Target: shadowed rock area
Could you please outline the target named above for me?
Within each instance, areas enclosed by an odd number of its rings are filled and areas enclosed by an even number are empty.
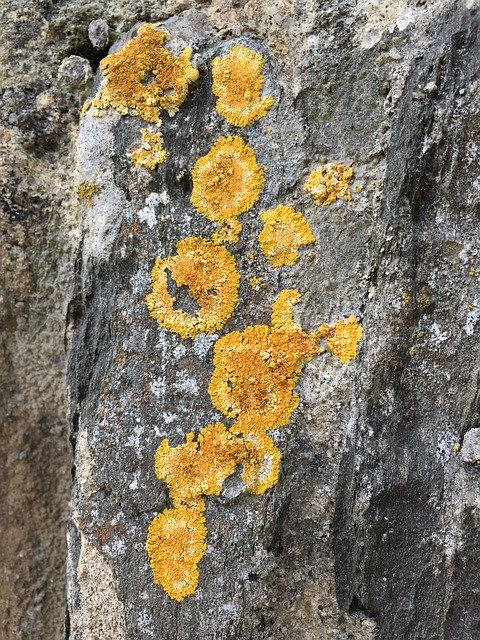
[[[324,640],[473,640],[480,637],[479,572],[479,304],[480,8],[474,0],[249,1],[80,3],[0,2],[2,21],[0,140],[0,401],[2,425],[0,488],[1,568],[4,586],[0,602],[0,639],[163,640]],[[213,421],[231,424],[213,405],[207,389],[213,372],[213,350],[217,338],[255,324],[271,325],[271,304],[284,289],[298,289],[302,295],[294,316],[306,332],[353,315],[364,328],[358,357],[343,366],[329,351],[307,362],[296,390],[302,400],[287,425],[270,433],[282,454],[279,482],[261,496],[244,492],[239,470],[224,482],[221,495],[206,497],[207,549],[199,565],[199,588],[181,602],[170,599],[153,580],[145,545],[149,522],[172,504],[166,485],[155,476],[154,455],[163,437],[174,447]],[[238,243],[228,245],[241,277],[238,303],[231,318],[217,332],[186,340],[162,327],[149,315],[145,302],[154,258],[174,255],[176,242],[188,236],[209,237],[216,227],[190,205],[193,165],[222,136],[239,135],[251,146],[266,176],[259,201],[239,218],[243,228]],[[146,124],[140,117],[109,110],[79,114],[84,101],[98,94],[104,80],[98,63],[134,37],[140,24],[159,21],[172,35],[167,47],[176,54],[189,45],[199,76],[175,115],[160,114],[167,160],[153,170],[133,166],[129,156]],[[263,94],[276,100],[266,116],[246,127],[231,126],[215,109],[210,62],[240,43],[265,57]],[[260,213],[281,203],[292,205],[306,217],[317,242],[302,248],[295,266],[272,268],[259,248]],[[311,170],[330,161],[353,167],[352,199],[318,207],[303,186]],[[177,307],[195,311],[184,288],[176,288]]]

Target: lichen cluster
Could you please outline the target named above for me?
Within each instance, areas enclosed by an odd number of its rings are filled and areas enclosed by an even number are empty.
[[[151,275],[152,292],[146,296],[146,303],[151,315],[162,326],[178,334],[183,338],[192,338],[203,332],[214,332],[222,328],[233,312],[237,302],[240,279],[233,256],[222,246],[218,246],[211,241],[197,237],[187,237],[176,244],[177,253],[166,259],[157,257]],[[174,308],[178,298],[170,292],[167,271],[178,287],[186,286],[190,296],[200,307],[194,314]]]
[[[130,115],[137,116],[148,122],[160,127],[162,123],[161,116],[162,111],[166,111],[169,116],[173,116],[187,97],[190,84],[197,80],[199,73],[191,64],[192,48],[187,46],[177,57],[163,46],[170,36],[168,32],[159,28],[157,24],[143,24],[138,29],[137,34],[118,51],[107,56],[100,62],[100,67],[105,77],[105,82],[96,97],[86,102],[82,111],[83,116],[91,109],[94,116],[99,116],[104,109],[112,108],[122,115]],[[141,147],[130,154],[130,158],[134,166],[146,168],[151,171],[166,160],[167,155],[163,145],[163,135],[159,132],[141,129]]]
[[[265,80],[262,73],[265,63],[263,56],[259,53],[253,51],[242,45],[235,45],[226,56],[213,58],[212,64],[212,72],[213,80],[212,91],[218,98],[216,105],[217,111],[231,124],[238,127],[243,127],[249,125],[265,116],[274,103],[274,99],[270,96],[262,98],[262,92]]]
[[[79,183],[76,189],[76,192],[79,199],[85,201],[88,207],[93,207],[94,202],[92,197],[99,192],[99,188],[97,184],[93,182],[84,181]]]
[[[166,161],[167,153],[163,144],[163,137],[161,131],[155,132],[150,131],[142,127],[141,132],[141,143],[140,147],[131,153],[130,158],[133,164],[138,167],[143,167],[152,171],[160,164]]]
[[[136,115],[151,123],[159,123],[161,110],[165,110],[170,115],[174,115],[187,96],[190,83],[198,79],[198,70],[193,67],[190,62],[192,51],[191,47],[185,48],[178,57],[163,47],[169,36],[168,32],[157,28],[157,24],[145,24],[140,26],[135,37],[126,43],[118,52],[108,55],[101,61],[100,66],[106,77],[106,81],[99,94],[91,103],[94,108],[99,109],[113,108],[123,115],[131,114]]]
[[[167,485],[171,505],[153,519],[148,530],[146,547],[154,579],[173,600],[181,601],[196,591],[199,579],[198,565],[205,552],[207,533],[205,514],[207,496],[219,496],[225,480],[241,466],[244,492],[260,496],[277,483],[280,471],[281,454],[270,432],[287,425],[301,398],[294,392],[305,363],[328,349],[343,364],[355,358],[362,331],[359,322],[352,317],[307,333],[294,321],[293,312],[301,293],[291,289],[280,291],[272,307],[271,325],[251,325],[221,336],[214,346],[213,369],[208,389],[212,405],[223,414],[226,424],[218,422],[205,427],[196,434],[187,432],[184,443],[171,448],[168,438],[161,441],[155,456],[156,477]],[[256,205],[265,182],[264,170],[258,162],[254,150],[239,135],[219,138],[205,155],[197,159],[192,170],[191,205],[216,226],[209,239],[189,236],[177,242],[175,255],[156,258],[151,274],[151,291],[145,298],[150,315],[164,328],[186,339],[221,330],[237,306],[240,277],[234,258],[224,245],[237,242],[242,228],[239,217]],[[199,75],[190,63],[191,49],[187,48],[177,57],[164,47],[168,32],[146,23],[121,50],[106,57],[100,65],[107,79],[98,96],[91,103],[95,113],[110,106],[123,115],[136,115],[158,126],[162,109],[173,115],[187,96],[189,86]],[[235,45],[226,56],[212,60],[213,92],[218,98],[216,108],[230,124],[240,127],[249,125],[266,115],[274,102],[272,97],[262,97],[264,57],[242,45]],[[259,235],[258,244],[272,267],[291,266],[297,262],[300,248],[315,241],[307,219],[291,206],[281,204],[260,214],[264,225]],[[348,166],[329,164],[313,172],[305,185],[320,205],[351,197],[348,188],[354,172]],[[133,165],[153,170],[166,159],[161,132],[150,128],[141,130],[141,143],[129,154]],[[195,308],[187,311],[180,296],[183,287]],[[258,291],[264,283],[257,275],[249,279],[250,286]]]
[[[275,209],[262,212],[260,218],[265,225],[258,238],[261,250],[269,262],[273,267],[292,266],[297,262],[299,255],[298,248],[314,243],[315,239],[308,223],[304,216],[292,207],[280,204]]]
[[[206,549],[206,540],[207,532],[204,515],[199,509],[194,507],[178,506],[173,508],[166,509],[154,518],[149,527],[146,546],[155,583],[161,584],[167,594],[173,599],[180,601],[195,592],[199,580],[198,564]]]
[[[304,186],[307,191],[311,194],[314,200],[317,205],[328,205],[341,198],[349,202],[352,198],[349,188],[349,185],[353,179],[354,173],[353,169],[340,163],[328,163],[311,172]]]
[[[264,171],[258,163],[254,152],[248,144],[238,136],[232,136],[219,139],[206,155],[197,160],[192,172],[193,187],[191,197],[191,204],[210,221],[218,223],[219,227],[214,233],[212,237],[214,241],[219,243],[224,242],[232,243],[237,241],[242,228],[238,218],[241,214],[252,208],[259,198],[264,182]]]

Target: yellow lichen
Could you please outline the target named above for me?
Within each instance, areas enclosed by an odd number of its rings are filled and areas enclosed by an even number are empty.
[[[304,186],[307,191],[310,192],[314,200],[317,205],[327,205],[332,203],[341,198],[349,202],[352,198],[349,189],[349,185],[353,179],[354,173],[352,168],[342,164],[328,163],[311,172]]]
[[[264,226],[258,237],[261,249],[270,264],[275,267],[295,265],[299,256],[298,247],[314,243],[315,239],[307,221],[302,214],[290,206],[278,205],[275,209],[262,212],[260,216]]]
[[[167,509],[153,519],[149,527],[146,546],[155,583],[160,584],[171,598],[180,601],[194,593],[197,587],[199,578],[198,565],[206,550],[206,532],[205,519],[200,509],[181,506],[172,509]]]
[[[248,492],[253,494],[260,495],[264,493],[276,484],[280,470],[281,453],[271,438],[267,435],[263,433],[250,432],[244,436],[245,447],[247,454],[242,475],[242,479]]]
[[[151,273],[152,292],[146,296],[146,303],[151,315],[161,325],[185,338],[192,338],[203,332],[214,332],[221,328],[232,314],[237,302],[240,278],[233,256],[224,248],[202,238],[188,237],[176,243],[177,254],[166,259],[157,258]],[[179,287],[186,286],[191,297],[199,306],[198,312],[190,313],[175,308],[176,297],[169,293],[167,271],[169,271],[172,279]]]
[[[78,198],[85,201],[88,207],[93,207],[93,196],[99,192],[99,188],[97,184],[93,182],[84,181],[78,184],[76,191]]]
[[[143,167],[152,171],[160,164],[166,160],[167,154],[163,144],[163,137],[160,131],[156,132],[149,131],[148,129],[142,128],[141,131],[141,147],[131,153],[130,158],[133,164],[138,167]]]
[[[173,115],[186,98],[190,84],[198,78],[198,70],[191,66],[190,60],[192,51],[191,47],[185,48],[178,57],[163,47],[170,34],[164,30],[157,29],[155,24],[145,24],[140,26],[135,37],[125,44],[121,50],[107,56],[101,61],[100,66],[106,77],[106,81],[98,96],[92,100],[91,105],[97,109],[113,108],[123,115],[133,113],[152,123],[158,123],[162,109]]]
[[[336,322],[334,325],[320,327],[315,333],[320,337],[325,337],[325,341],[332,355],[338,359],[342,364],[346,364],[356,357],[358,352],[358,347],[362,334],[362,328],[358,321],[352,316],[345,320]]]
[[[300,401],[294,391],[304,363],[319,352],[317,345],[318,336],[306,334],[292,319],[292,307],[299,297],[298,291],[283,291],[274,306],[272,316],[272,326],[259,325],[249,326],[242,332],[234,331],[217,340],[214,351],[214,370],[209,387],[212,404],[228,418],[237,420],[232,431],[246,434],[263,432],[280,427],[286,424]]]
[[[265,286],[265,284],[261,278],[257,277],[253,277],[248,280],[248,282],[249,286],[253,289],[257,291],[261,289],[261,288]]]
[[[174,506],[185,505],[204,508],[202,496],[215,495],[220,495],[224,480],[234,472],[237,464],[243,460],[244,454],[243,442],[228,431],[222,423],[215,423],[202,429],[197,437],[192,433],[186,434],[186,442],[174,448],[170,448],[167,438],[162,441],[156,453],[155,460],[155,466],[157,477],[169,486],[169,494]]]
[[[213,58],[212,69],[213,80],[212,91],[218,98],[215,109],[231,124],[240,127],[249,125],[265,116],[274,103],[274,99],[270,96],[262,99],[261,95],[264,84],[263,70],[265,61],[262,55],[253,51],[242,45],[235,45],[226,56]]]
[[[205,156],[198,159],[192,171],[193,187],[191,198],[192,205],[209,220],[215,222],[220,225],[211,238],[216,242],[236,242],[242,227],[238,219],[239,215],[249,210],[257,201],[264,183],[264,173],[262,168],[258,163],[252,149],[239,136],[232,136],[219,139]]]

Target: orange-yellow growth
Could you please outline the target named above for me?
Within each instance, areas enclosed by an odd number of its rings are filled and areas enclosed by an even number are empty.
[[[242,45],[235,45],[226,56],[213,58],[212,69],[213,80],[212,91],[218,98],[216,105],[217,110],[230,124],[240,127],[249,125],[265,116],[274,103],[274,99],[270,96],[262,99],[261,95],[265,80],[262,73],[265,63],[263,56]]]
[[[171,598],[180,601],[195,592],[199,580],[198,564],[205,552],[207,530],[205,524],[205,519],[200,509],[179,506],[172,509],[167,509],[153,519],[149,527],[148,532],[146,546],[155,583],[161,585]]]
[[[203,496],[220,494],[224,480],[234,472],[236,467],[243,459],[245,454],[243,442],[226,429],[222,423],[215,423],[202,429],[197,437],[192,433],[186,434],[186,442],[174,448],[170,448],[168,440],[163,440],[157,450],[155,458],[155,468],[158,478],[168,485],[170,498],[175,506],[184,505],[193,506],[203,509],[204,505]]]
[[[191,198],[192,205],[209,220],[220,225],[211,238],[216,242],[236,242],[242,227],[238,219],[239,215],[251,209],[257,201],[264,183],[264,171],[257,161],[253,150],[239,136],[232,136],[219,139],[205,156],[198,159],[192,171],[193,187]]]
[[[125,44],[121,50],[104,58],[99,65],[106,76],[106,81],[98,96],[92,100],[90,105],[98,109],[113,108],[123,115],[130,113],[141,117],[148,122],[158,123],[162,109],[172,115],[176,112],[187,96],[190,83],[194,82],[198,77],[198,70],[192,67],[190,60],[192,51],[191,47],[187,47],[177,56],[165,49],[164,44],[169,37],[168,31],[156,28],[157,24],[143,24],[139,28],[135,37]]]
[[[76,189],[76,192],[79,199],[85,201],[89,208],[93,207],[94,202],[92,197],[97,194],[100,190],[97,184],[93,182],[84,181],[84,182],[79,183]]]
[[[246,434],[263,432],[285,425],[300,401],[294,391],[304,364],[319,352],[316,334],[306,334],[298,324],[293,323],[293,305],[299,300],[299,292],[288,290],[280,294],[272,310],[272,326],[259,325],[249,326],[242,332],[234,331],[217,340],[214,351],[214,370],[209,387],[212,404],[228,418],[237,420],[232,430]]]
[[[233,256],[223,247],[202,238],[188,237],[176,243],[177,254],[166,259],[157,258],[151,273],[152,292],[146,296],[146,303],[151,316],[162,326],[184,338],[192,338],[203,332],[214,332],[221,329],[233,312],[237,302],[240,279]],[[172,280],[179,286],[186,286],[192,299],[200,306],[197,312],[190,313],[175,308],[176,298],[168,290],[167,270],[170,272]]]
[[[260,216],[264,226],[258,237],[262,252],[273,267],[290,266],[297,262],[299,255],[298,249],[302,246],[314,243],[315,239],[308,223],[302,214],[292,207],[280,204],[275,209],[262,212]]]
[[[314,200],[317,205],[327,205],[332,203],[341,198],[349,202],[352,198],[350,192],[349,187],[354,175],[353,169],[342,164],[328,163],[311,172],[304,186],[307,191],[311,194]]]
[[[362,334],[362,328],[359,322],[352,316],[345,320],[336,322],[334,325],[320,327],[316,332],[319,337],[325,337],[325,341],[332,355],[338,359],[343,365],[356,358],[358,351],[358,347]]]
[[[138,167],[143,167],[152,171],[161,163],[165,162],[167,155],[166,151],[163,145],[163,137],[160,131],[156,132],[149,131],[148,129],[142,128],[141,131],[141,147],[131,153],[130,158],[133,164]]]
[[[242,479],[245,485],[245,489],[250,493],[258,495],[262,494],[275,485],[278,480],[280,469],[281,453],[271,438],[259,429],[259,432],[250,432],[244,436],[244,440],[246,452],[246,459],[243,464],[244,468],[242,474]]]

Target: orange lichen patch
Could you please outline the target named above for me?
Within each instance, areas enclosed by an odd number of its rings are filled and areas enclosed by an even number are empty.
[[[166,160],[167,154],[163,144],[163,137],[160,131],[156,132],[152,132],[144,128],[141,131],[141,147],[131,153],[130,158],[133,164],[138,167],[143,167],[152,171],[160,164]]]
[[[197,587],[199,578],[198,565],[206,550],[206,532],[205,519],[200,509],[180,506],[173,509],[167,509],[153,519],[149,527],[146,546],[155,583],[161,585],[169,596],[177,601],[181,601],[186,597],[194,593]]]
[[[307,191],[310,192],[314,200],[317,205],[327,205],[332,203],[341,198],[349,202],[352,198],[350,192],[349,187],[354,175],[353,169],[342,164],[328,163],[311,172],[304,186]]]
[[[174,448],[170,448],[167,438],[162,441],[156,453],[155,460],[155,468],[158,478],[166,483],[169,488],[169,494],[174,506],[185,505],[204,508],[203,496],[220,494],[224,480],[234,472],[236,467],[243,459],[246,454],[242,440],[236,437],[221,423],[215,423],[202,429],[196,439],[193,433],[187,433],[185,443]]]
[[[93,204],[93,196],[99,192],[99,188],[97,184],[93,182],[84,181],[78,184],[76,191],[78,198],[85,201],[88,207],[92,208]]]
[[[258,163],[252,149],[239,136],[232,136],[219,139],[205,156],[198,159],[192,171],[193,187],[191,198],[192,205],[210,221],[216,222],[220,225],[211,238],[216,242],[236,242],[242,227],[238,219],[239,215],[249,210],[257,201],[264,183],[264,173],[262,168]]]
[[[262,99],[261,95],[264,84],[263,70],[265,61],[262,55],[253,51],[242,45],[235,45],[226,56],[213,58],[212,69],[213,80],[212,91],[218,98],[216,105],[217,110],[230,124],[240,127],[249,125],[265,116],[274,103],[274,99],[270,96]]]
[[[245,435],[244,439],[247,456],[243,464],[244,466],[242,477],[246,490],[250,493],[258,495],[262,494],[275,485],[278,479],[280,470],[281,453],[271,438],[267,434],[251,432]]]
[[[166,259],[157,258],[151,273],[151,283],[153,291],[145,299],[151,316],[161,325],[185,338],[192,338],[203,332],[214,332],[220,329],[231,315],[237,302],[240,277],[233,257],[225,248],[203,238],[188,237],[176,243],[177,254]],[[198,312],[190,313],[173,308],[177,299],[169,292],[167,272],[169,270],[172,280],[179,286],[186,286],[192,299],[199,305]]]
[[[177,57],[162,46],[169,37],[168,32],[156,28],[156,24],[145,24],[139,27],[136,37],[127,42],[121,50],[106,57],[99,64],[106,77],[106,82],[99,94],[90,104],[97,109],[113,108],[123,115],[133,113],[152,123],[158,122],[162,108],[172,116],[187,97],[189,84],[198,78],[198,70],[191,66],[190,60],[192,51],[190,47],[185,48]]]
[[[352,316],[343,321],[339,321],[330,326],[322,326],[315,332],[318,337],[325,337],[325,341],[332,355],[338,359],[343,365],[356,358],[358,351],[358,347],[362,334],[362,328],[359,322]]]
[[[308,223],[302,214],[290,206],[278,205],[275,209],[262,212],[260,217],[265,226],[258,236],[261,249],[270,264],[275,267],[294,265],[298,261],[299,254],[298,249],[302,246],[314,243],[315,239]]]
[[[248,326],[243,332],[234,331],[217,340],[214,351],[214,370],[209,387],[212,404],[228,418],[237,420],[231,431],[247,434],[277,428],[286,424],[300,401],[294,391],[304,363],[318,353],[317,336],[305,333],[292,319],[292,308],[299,296],[298,291],[283,291],[274,306],[272,317],[272,327],[261,325]]]

